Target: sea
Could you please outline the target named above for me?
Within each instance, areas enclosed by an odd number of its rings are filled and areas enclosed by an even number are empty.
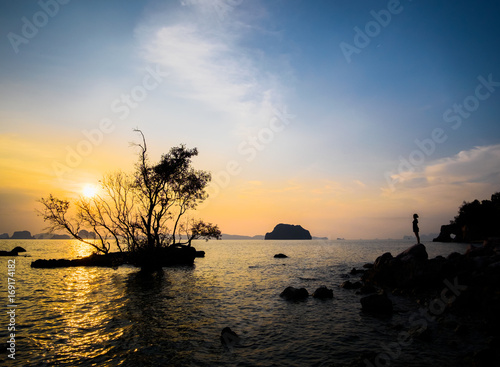
[[[361,312],[360,294],[340,287],[345,280],[357,281],[360,276],[349,274],[352,268],[361,269],[365,263],[373,263],[378,256],[386,252],[396,255],[412,245],[414,241],[394,240],[318,240],[306,241],[238,240],[200,241],[195,243],[196,249],[205,251],[205,258],[196,258],[194,266],[165,268],[163,272],[145,275],[131,265],[116,268],[84,267],[49,269],[35,269],[30,266],[35,259],[77,258],[91,254],[89,246],[74,240],[0,240],[0,250],[9,250],[20,245],[28,251],[17,257],[0,257],[0,308],[0,337],[3,345],[0,364],[6,366],[301,366],[350,366],[359,364],[369,366],[455,366],[467,350],[467,343],[459,340],[453,332],[430,341],[414,339],[400,343],[400,335],[410,328],[412,317],[422,306],[399,296],[391,296],[395,306],[394,315],[382,317]],[[305,287],[311,295],[320,285],[333,289],[334,298],[326,300],[311,298],[297,302],[283,300],[279,294],[288,286]],[[425,242],[429,257],[446,256],[453,252],[464,253],[468,245]],[[240,338],[239,345],[222,346],[220,337],[223,327],[230,327]],[[278,253],[284,253],[289,258],[273,258]],[[14,354],[11,349],[14,333]]]

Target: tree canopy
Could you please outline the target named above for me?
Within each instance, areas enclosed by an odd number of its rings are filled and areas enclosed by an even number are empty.
[[[142,141],[136,145],[139,149],[139,158],[132,173],[118,171],[104,176],[100,182],[102,193],[89,198],[80,198],[72,203],[68,200],[56,198],[52,194],[40,200],[43,206],[39,213],[49,224],[48,231],[64,230],[77,239],[90,245],[98,252],[107,254],[110,250],[113,243],[120,252],[143,253],[148,252],[153,254],[155,249],[160,249],[172,246],[191,246],[192,240],[203,238],[207,240],[211,238],[220,239],[221,233],[217,225],[206,223],[199,219],[190,218],[189,214],[202,202],[207,198],[206,188],[212,178],[209,172],[193,169],[192,158],[198,155],[197,148],[189,149],[184,145],[171,148],[169,152],[162,155],[159,162],[152,164],[148,156],[146,140],[141,130],[135,130],[141,135]],[[96,233],[97,239],[93,241],[81,238],[78,233],[83,229],[90,229]],[[75,209],[70,214],[70,207]]]
[[[491,200],[482,200],[484,201],[475,200],[471,202],[464,202],[459,209],[458,215],[449,223],[457,228],[457,240],[465,240],[470,241],[487,239],[489,237],[496,237],[500,236],[500,191],[491,196]]]

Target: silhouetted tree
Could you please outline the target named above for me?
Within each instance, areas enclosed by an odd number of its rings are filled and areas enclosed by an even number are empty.
[[[451,225],[455,226],[457,233],[456,241],[466,241],[483,240],[489,237],[496,236],[500,236],[500,191],[491,196],[491,200],[483,200],[481,203],[478,199],[471,202],[463,202],[458,214],[450,223]]]
[[[100,181],[103,193],[87,199],[82,198],[74,202],[75,215],[69,218],[70,201],[56,198],[51,195],[40,200],[44,207],[40,212],[44,219],[50,223],[49,231],[65,230],[75,238],[92,246],[99,252],[108,253],[113,242],[121,252],[125,250],[140,254],[142,258],[153,257],[159,254],[156,250],[172,246],[190,246],[192,240],[202,238],[213,238],[220,239],[221,233],[216,225],[207,224],[200,220],[181,226],[181,218],[207,198],[206,188],[212,178],[208,172],[193,169],[191,159],[199,153],[196,148],[188,149],[183,145],[171,148],[167,154],[162,155],[160,162],[152,164],[148,157],[145,137],[140,130],[134,130],[141,134],[142,142],[136,145],[140,149],[138,162],[132,175],[120,171],[107,175]],[[91,228],[97,234],[97,240],[93,242],[81,238],[77,233],[84,227]],[[187,242],[182,243],[179,235],[181,230],[189,234]]]

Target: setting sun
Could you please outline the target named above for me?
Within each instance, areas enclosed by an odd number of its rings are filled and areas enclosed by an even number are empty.
[[[87,184],[83,187],[82,192],[83,196],[87,198],[91,198],[95,196],[97,194],[97,190],[98,190],[96,186],[91,184]]]

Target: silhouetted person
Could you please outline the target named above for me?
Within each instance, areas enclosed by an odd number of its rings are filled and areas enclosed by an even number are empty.
[[[418,245],[419,244],[420,244],[419,230],[418,223],[418,214],[414,214],[413,217],[414,219],[412,223],[413,223],[413,231],[416,237]]]

